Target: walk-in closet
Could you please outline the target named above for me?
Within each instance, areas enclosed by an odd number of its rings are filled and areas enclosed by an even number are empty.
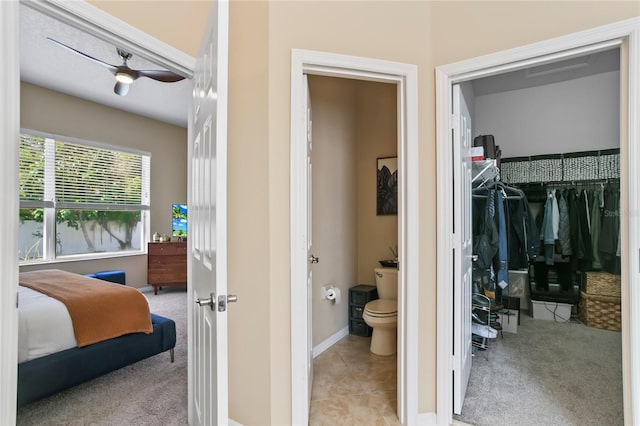
[[[613,49],[462,83],[459,87],[470,117],[473,146],[471,150],[471,226],[473,237],[473,261],[470,305],[473,357],[470,377],[458,420],[473,424],[623,424],[621,323],[620,190],[621,165],[620,138],[620,49]]]

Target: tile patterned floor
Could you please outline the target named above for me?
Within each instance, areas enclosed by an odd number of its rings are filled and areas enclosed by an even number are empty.
[[[376,356],[369,351],[370,338],[347,335],[329,349],[314,359],[314,378],[311,399],[310,419],[309,424],[313,426],[330,425],[371,425],[388,426],[400,424],[396,415],[397,399],[397,356]]]

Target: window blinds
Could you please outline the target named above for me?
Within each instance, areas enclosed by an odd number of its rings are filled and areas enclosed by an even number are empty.
[[[20,189],[21,207],[47,207],[106,210],[149,210],[149,184],[150,155],[122,151],[115,149],[22,134],[20,141]]]
[[[34,202],[35,206],[43,207],[45,199],[44,195],[45,181],[45,138],[21,134],[20,139],[19,187],[19,193],[21,202]]]

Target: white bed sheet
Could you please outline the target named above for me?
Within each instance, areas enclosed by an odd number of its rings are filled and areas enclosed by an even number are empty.
[[[19,286],[18,312],[19,322],[19,341],[18,362],[27,361],[77,346],[71,318],[65,305],[60,301],[26,287]]]

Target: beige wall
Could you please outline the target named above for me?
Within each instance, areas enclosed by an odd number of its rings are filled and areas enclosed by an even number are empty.
[[[160,1],[148,0],[128,0],[124,1],[104,0],[87,0],[87,2],[178,49],[194,57],[197,55],[201,39],[204,33],[207,20],[213,1],[209,0],[164,0]]]
[[[440,65],[537,41],[640,15],[640,4],[636,2],[482,2],[399,2],[395,1],[351,2],[300,1],[250,2],[232,1],[230,10],[229,212],[229,288],[242,295],[241,302],[230,313],[230,416],[244,424],[289,424],[290,404],[289,160],[290,48],[301,48],[377,58],[416,64],[419,71],[419,217],[420,275],[419,290],[419,412],[434,412],[436,400],[436,294],[435,115],[434,67]],[[189,3],[171,2],[172,6],[184,12],[181,32],[159,31],[157,37],[175,46],[182,42],[190,47],[202,33],[201,26],[184,27],[184,22],[199,21],[200,8]],[[123,8],[119,17],[142,28],[152,28],[158,21],[173,22],[171,14],[134,11]],[[148,2],[154,7],[163,2]]]
[[[376,215],[377,189],[377,158],[397,156],[397,85],[362,81],[358,84],[357,99],[357,118],[358,132],[357,136],[358,204],[358,261],[357,282],[364,284],[375,284],[374,268],[380,267],[379,260],[392,259],[393,255],[389,247],[396,249],[398,241],[398,215]]]
[[[171,203],[186,203],[187,174],[186,170],[187,136],[186,129],[108,107],[26,83],[21,83],[21,127],[54,134],[133,148],[151,153],[151,196],[150,231],[171,234]],[[24,266],[21,270],[31,270],[55,267],[78,273],[85,273],[111,269],[123,269],[127,275],[127,284],[137,288],[147,286],[147,255],[140,255],[88,261],[64,262],[39,266]]]
[[[618,1],[606,0],[604,1],[437,1],[432,3],[432,42],[430,48],[433,53],[433,66],[438,66],[486,54],[520,46],[587,29],[640,15],[640,1]]]
[[[255,425],[271,423],[271,401],[278,388],[288,387],[290,373],[282,374],[273,370],[272,363],[289,363],[288,346],[274,347],[271,341],[271,313],[275,306],[285,314],[289,309],[289,299],[276,300],[272,291],[269,263],[287,262],[288,251],[276,252],[271,248],[269,224],[272,215],[269,210],[270,192],[267,175],[269,168],[268,131],[269,127],[268,106],[268,41],[266,36],[268,25],[268,4],[264,2],[233,2],[230,6],[229,88],[229,215],[228,256],[229,292],[238,295],[239,302],[229,309],[229,416],[243,425]]]
[[[312,343],[314,347],[333,335],[348,325],[348,289],[356,284],[357,254],[357,211],[356,148],[357,132],[356,109],[356,81],[328,77],[308,76],[312,109],[313,131],[312,167],[313,205],[312,253],[319,257],[319,263],[313,266],[312,309]],[[321,287],[330,285],[339,288],[344,296],[339,303],[330,301],[322,296]]]

